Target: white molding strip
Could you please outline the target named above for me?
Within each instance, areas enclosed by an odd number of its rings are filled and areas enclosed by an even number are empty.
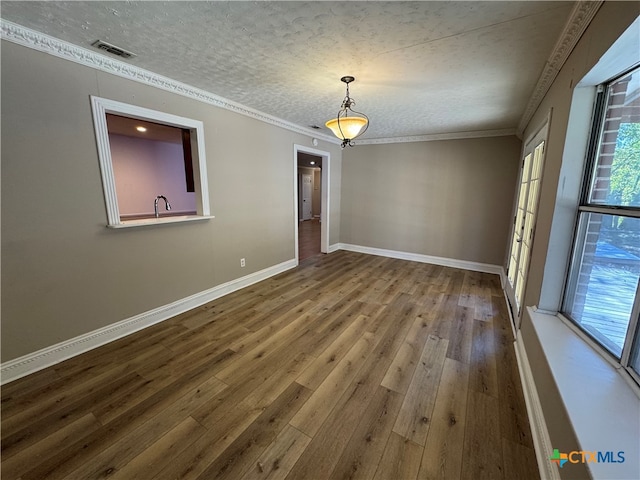
[[[339,144],[340,140],[335,137],[313,129],[300,126],[240,104],[203,90],[104,55],[14,23],[3,19],[0,23],[0,31],[2,39],[89,67],[132,80],[238,113],[269,124],[312,137],[319,138],[332,144]],[[516,129],[450,133],[441,134],[360,140],[356,143],[363,145],[374,144],[400,143],[516,135]]]
[[[89,67],[158,88],[227,110],[297,133],[321,139],[333,144],[341,143],[335,136],[328,135],[313,129],[300,126],[240,104],[203,90],[118,60],[110,58],[100,53],[92,51],[0,18],[0,33],[2,39]]]
[[[520,334],[517,334],[515,342],[515,352],[528,415],[532,433],[532,438],[536,455],[539,470],[542,480],[561,480],[558,467],[548,459],[548,452],[553,452],[551,441],[531,369],[526,352],[525,347]]]
[[[368,254],[400,259],[433,264],[493,274],[501,275],[502,267],[498,265],[487,264],[427,255],[414,253],[397,251],[356,245],[343,243],[338,243],[338,249]]]
[[[577,1],[549,57],[539,78],[525,110],[518,125],[517,132],[520,137],[526,128],[567,59],[596,14],[603,1]]]
[[[517,133],[515,128],[505,129],[446,133],[414,136],[379,138],[358,140],[354,143],[361,145],[386,144],[397,143],[424,142],[434,141],[450,140],[507,136],[515,136]]]
[[[4,363],[0,367],[0,384],[5,384],[63,361],[126,336],[231,293],[271,277],[295,267],[297,262],[293,259],[225,283],[204,291],[179,300],[71,339]]]
[[[328,249],[327,253],[332,253],[337,251],[341,249],[340,246],[340,244],[333,244],[329,246]]]

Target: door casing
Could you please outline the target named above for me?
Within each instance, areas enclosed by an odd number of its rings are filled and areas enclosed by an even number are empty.
[[[329,253],[329,238],[331,225],[330,206],[330,201],[331,193],[329,187],[330,183],[331,161],[331,156],[329,152],[301,145],[294,144],[293,161],[293,184],[294,197],[293,201],[294,209],[294,233],[295,263],[299,264],[299,250],[298,243],[299,239],[298,224],[298,219],[300,218],[298,192],[298,173],[297,160],[299,152],[306,153],[318,156],[322,158],[321,178],[321,213],[320,217],[321,225],[321,253]]]
[[[530,261],[534,238],[543,173],[550,118],[550,113],[541,127],[536,130],[525,143],[521,157],[521,165],[514,208],[512,228],[506,267],[505,291],[509,301],[515,328],[520,328],[522,310]]]

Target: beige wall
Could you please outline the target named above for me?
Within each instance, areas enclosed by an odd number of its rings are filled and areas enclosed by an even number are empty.
[[[108,325],[271,266],[294,259],[294,173],[293,144],[311,145],[310,138],[221,109],[6,42],[2,44],[2,361],[6,361]],[[216,218],[208,221],[116,230],[106,228],[106,216],[89,97],[94,95],[204,121],[211,212]],[[331,153],[331,244],[339,241],[341,149],[322,141],[317,148]],[[240,269],[239,258],[246,257],[247,267]]]
[[[565,179],[560,183],[560,174],[563,161],[572,162],[582,159],[581,153],[573,150],[582,148],[574,138],[567,140],[567,130],[572,97],[576,85],[640,13],[640,4],[636,2],[605,2],[602,6],[561,70],[525,131],[525,138],[531,136],[552,109],[552,115],[546,148],[546,154],[537,225],[525,295],[524,305],[539,305],[546,268],[548,273],[557,269],[557,264],[566,260],[568,247],[551,235],[554,212],[571,207],[563,206],[567,201],[563,189],[573,179]],[[566,452],[576,448],[577,442],[534,329],[526,310],[522,322],[521,333],[551,437],[553,447]],[[564,272],[552,274],[547,273],[546,284],[552,284],[556,290],[560,290]],[[560,291],[555,294],[552,302],[543,306],[550,310],[559,308]],[[588,128],[591,108],[580,112],[584,120],[584,128]],[[589,478],[586,468],[582,468],[580,472],[572,469],[575,478]]]
[[[344,152],[341,215],[341,242],[357,245],[503,266],[507,241],[510,231],[512,207],[521,147],[521,141],[514,136],[486,138],[357,146]]]

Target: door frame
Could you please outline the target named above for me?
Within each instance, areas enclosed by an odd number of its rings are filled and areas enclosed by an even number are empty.
[[[530,240],[530,244],[522,289],[522,298],[521,303],[524,303],[526,292],[526,287],[528,280],[529,266],[530,266],[538,214],[542,183],[544,179],[544,170],[546,162],[546,156],[548,149],[548,136],[552,112],[551,109],[542,122],[526,140],[523,145],[520,157],[521,166],[519,171],[512,215],[513,219],[507,252],[504,287],[505,294],[508,299],[515,330],[520,329],[523,309],[523,305],[518,304],[516,292],[510,282],[509,277],[509,267],[514,239],[516,226],[516,217],[518,213],[518,206],[520,198],[520,185],[521,185],[525,159],[528,154],[532,155],[531,169],[533,168],[534,154],[536,147],[544,141],[544,145],[541,156],[541,165],[540,184],[536,201],[535,211],[535,215],[532,222],[532,236]],[[518,270],[520,267],[520,262],[522,258],[521,245],[518,256]],[[527,185],[526,194],[527,201],[530,192],[529,185]]]
[[[298,171],[297,160],[299,152],[304,153],[311,154],[322,158],[321,175],[321,215],[320,219],[321,223],[321,253],[328,253],[329,249],[330,217],[329,213],[330,203],[330,154],[329,152],[297,144],[293,145],[293,156],[294,212],[294,234],[295,264],[299,265],[299,248],[298,244],[299,238],[298,223],[299,219],[298,178]]]

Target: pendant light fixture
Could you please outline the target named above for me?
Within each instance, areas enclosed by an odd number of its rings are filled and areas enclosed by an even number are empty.
[[[355,105],[355,101],[349,96],[349,84],[356,79],[352,76],[345,76],[341,78],[342,82],[346,83],[346,95],[336,118],[328,121],[326,125],[338,138],[342,140],[342,148],[348,145],[353,146],[352,140],[361,135],[367,130],[369,122],[368,118],[365,114],[353,111],[351,107]]]

